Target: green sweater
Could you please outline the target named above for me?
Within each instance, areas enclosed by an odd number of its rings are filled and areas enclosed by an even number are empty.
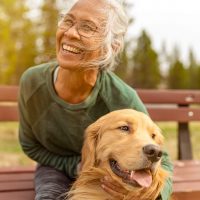
[[[94,88],[89,97],[84,101],[78,104],[70,104],[59,98],[54,90],[53,77],[54,71],[58,65],[55,63],[48,63],[30,68],[22,75],[20,83],[19,105],[20,117],[19,139],[23,150],[30,158],[43,165],[51,166],[66,173],[70,177],[76,177],[76,167],[80,160],[81,150],[83,142],[84,129],[103,115],[114,110],[126,108],[130,108],[147,113],[145,108],[135,91],[116,76],[114,73],[102,71],[99,75]],[[163,165],[168,171],[172,171],[172,167],[168,159],[168,155],[166,153],[163,159]],[[166,185],[165,194],[163,200],[167,200],[167,197],[171,191],[171,181],[170,179]]]

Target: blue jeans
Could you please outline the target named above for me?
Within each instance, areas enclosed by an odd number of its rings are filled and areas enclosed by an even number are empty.
[[[39,165],[38,166],[35,173],[35,194],[36,192],[35,200],[64,200],[66,197],[65,193],[69,190],[73,181],[62,172],[55,169],[51,167]]]

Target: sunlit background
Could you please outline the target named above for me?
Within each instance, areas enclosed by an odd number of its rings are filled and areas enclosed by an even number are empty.
[[[200,44],[199,40],[200,30],[199,22],[200,14],[199,10],[200,6],[200,2],[196,0],[128,0],[126,6],[126,11],[130,17],[130,24],[126,38],[125,50],[123,52],[118,66],[115,71],[122,79],[135,88],[157,88],[200,89]],[[35,65],[55,59],[55,34],[57,26],[58,13],[62,10],[66,10],[67,6],[73,0],[0,0],[0,85],[18,85],[21,74],[28,68]],[[0,166],[28,165],[32,165],[34,162],[27,158],[22,151],[18,142],[18,122],[0,122]],[[177,133],[177,124],[175,123],[163,123],[159,124],[166,138],[166,146],[173,160],[177,158]],[[199,123],[191,123],[191,136],[194,149],[194,158],[200,159],[200,149],[199,145],[200,137],[199,133],[200,129]]]
[[[183,89],[187,88],[200,89],[200,75],[199,52],[200,45],[198,40],[198,36],[200,29],[198,25],[199,14],[198,10],[200,2],[197,0],[170,0],[166,1],[154,0],[128,0],[123,2],[131,19],[126,41],[125,49],[121,56],[120,62],[115,72],[130,85],[136,88],[176,88]],[[0,84],[18,84],[20,77],[24,70],[31,66],[50,61],[55,58],[55,33],[57,24],[58,14],[61,10],[66,9],[68,4],[72,2],[68,0],[1,0],[0,5]]]

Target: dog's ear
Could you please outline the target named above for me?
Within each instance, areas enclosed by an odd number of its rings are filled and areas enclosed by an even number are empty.
[[[96,148],[98,141],[100,131],[102,122],[102,118],[96,121],[96,122],[92,124],[86,129],[85,133],[85,137],[83,146],[82,151],[82,155],[81,166],[82,164],[81,170],[85,170],[91,167],[95,166],[96,160]]]

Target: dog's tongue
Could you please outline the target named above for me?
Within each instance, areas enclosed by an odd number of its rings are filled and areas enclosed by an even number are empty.
[[[137,182],[140,186],[145,187],[149,187],[151,185],[152,181],[152,177],[150,173],[151,172],[148,172],[144,170],[140,170],[136,171],[132,171],[130,176],[130,180],[133,180]]]

